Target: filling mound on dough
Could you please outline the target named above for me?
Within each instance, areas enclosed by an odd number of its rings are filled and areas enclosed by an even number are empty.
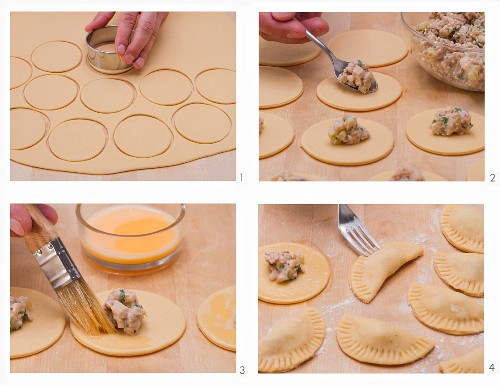
[[[467,110],[459,107],[447,107],[445,110],[436,114],[430,126],[433,134],[436,135],[448,136],[455,133],[459,135],[462,135],[468,132],[473,126],[471,122],[471,115]]]
[[[309,181],[309,179],[303,176],[297,174],[293,174],[286,171],[282,172],[278,175],[273,177],[272,180],[275,181]]]
[[[264,120],[260,115],[259,117],[259,133],[263,130],[264,126]]]
[[[368,130],[363,127],[358,125],[356,118],[351,116],[346,115],[339,119],[334,120],[332,126],[329,128],[328,133],[330,140],[332,144],[337,145],[343,144],[350,145],[357,144],[364,140],[369,138],[370,134]]]
[[[10,331],[20,329],[25,321],[33,321],[30,311],[32,308],[31,302],[28,297],[23,296],[15,297],[10,294]]]
[[[136,335],[141,327],[143,318],[146,314],[143,308],[139,303],[135,293],[131,291],[121,288],[119,288],[112,291],[109,295],[104,305],[104,308],[114,325],[118,329],[122,329],[125,334],[132,335]]]
[[[391,176],[390,181],[424,181],[425,179],[421,172],[411,165],[407,164],[399,167],[395,170],[394,174]]]
[[[338,80],[342,83],[355,88],[359,91],[364,94],[370,90],[372,82],[375,80],[373,74],[369,70],[368,66],[360,60],[350,61],[348,65],[339,76]]]
[[[304,271],[301,264],[304,264],[304,256],[300,254],[296,254],[292,255],[289,251],[272,251],[266,252],[265,257],[266,262],[269,264],[270,271],[269,278],[271,281],[282,282],[296,279],[299,273]]]

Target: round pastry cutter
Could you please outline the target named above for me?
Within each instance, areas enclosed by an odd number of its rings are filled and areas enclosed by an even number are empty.
[[[109,47],[109,44],[114,44],[117,32],[118,26],[114,25],[109,25],[102,28],[97,29],[89,33],[86,38],[88,53],[87,59],[92,68],[102,73],[109,74],[119,74],[128,71],[133,67],[132,64],[126,64],[115,51],[105,47],[105,46]]]

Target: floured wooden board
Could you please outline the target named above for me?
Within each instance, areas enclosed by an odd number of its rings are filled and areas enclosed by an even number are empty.
[[[106,75],[93,70],[86,61],[87,51],[83,27],[94,17],[94,13],[14,13],[11,18],[11,60],[13,75],[11,94],[11,159],[22,164],[40,168],[88,174],[106,174],[176,165],[235,149],[235,25],[224,13],[170,13],[143,70],[133,70],[117,75]],[[31,64],[31,75],[26,67],[26,63]]]
[[[447,253],[457,251],[441,234],[439,219],[444,205],[349,205],[380,243],[402,241],[420,244],[424,250],[424,255],[403,266],[392,276],[387,279],[371,303],[366,304],[357,299],[350,289],[348,279],[349,273],[358,256],[337,230],[337,205],[260,205],[259,210],[259,246],[280,242],[284,240],[306,244],[318,250],[327,257],[331,266],[332,278],[322,293],[310,300],[294,305],[274,305],[259,301],[259,339],[280,323],[300,314],[308,307],[313,307],[326,319],[326,340],[314,357],[291,372],[298,373],[381,373],[438,373],[440,362],[458,357],[483,345],[483,333],[463,337],[453,336],[427,327],[416,319],[407,303],[408,290],[412,282],[420,282],[442,287],[447,287],[433,270],[433,257],[435,252],[440,251]],[[338,346],[336,330],[341,317],[346,314],[382,320],[397,328],[408,330],[416,335],[434,342],[436,347],[427,355],[414,363],[398,366],[379,366],[358,362],[344,354]],[[483,304],[483,300],[471,297],[473,301]]]

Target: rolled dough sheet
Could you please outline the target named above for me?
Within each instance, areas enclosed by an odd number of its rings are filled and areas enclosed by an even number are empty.
[[[336,36],[329,42],[328,46],[337,57],[347,61],[360,60],[368,64],[369,67],[380,67],[392,64],[404,59],[408,52],[407,46],[402,38],[394,34],[379,30],[365,29],[367,30],[354,30],[343,33]]]
[[[150,101],[157,104],[167,106],[177,105],[188,99],[192,92],[193,88],[192,82],[186,75],[179,71],[171,69],[160,69],[147,74],[142,80],[140,86],[141,92],[144,97]]]
[[[467,178],[466,176],[467,181],[484,181],[485,179],[485,162],[484,158],[483,158],[472,165],[469,169],[467,173]]]
[[[288,70],[276,67],[262,66],[259,69],[259,108],[270,108],[282,106],[290,103],[299,98],[303,91],[303,82],[296,74]]]
[[[259,64],[265,66],[292,66],[308,62],[316,58],[322,50],[317,45],[312,42],[301,44],[287,44],[271,41],[267,41],[260,37],[259,42]]]
[[[281,117],[269,113],[259,112],[264,121],[264,126],[259,135],[259,159],[270,157],[280,152],[289,146],[293,141],[295,137],[295,133],[290,123]]]
[[[236,72],[232,70],[218,68],[220,69],[210,69],[203,72],[197,76],[195,81],[198,92],[206,99],[216,103],[225,104],[231,104],[236,103]],[[225,85],[225,87],[221,87],[221,85]]]
[[[390,181],[390,179],[394,174],[396,170],[394,169],[395,170],[391,170],[383,172],[382,172],[374,176],[369,179],[371,181]],[[439,175],[432,172],[426,171],[425,170],[421,172],[425,180],[426,181],[447,181],[447,179]]]
[[[162,296],[150,292],[139,290],[133,290],[136,294],[139,302],[143,307],[146,312],[146,316],[143,320],[141,328],[137,335],[127,335],[122,332],[118,332],[114,334],[104,334],[97,336],[91,336],[84,333],[77,327],[70,323],[70,328],[73,335],[78,342],[94,351],[103,354],[122,357],[127,356],[135,356],[144,355],[159,351],[173,344],[180,339],[184,332],[186,327],[186,322],[185,317],[181,309],[174,303],[170,300]],[[97,294],[98,298],[103,305],[106,300],[110,291],[105,291]]]
[[[231,351],[236,351],[236,287],[232,286],[215,292],[205,299],[198,309],[197,316],[197,324],[201,332],[214,344],[224,349]]]
[[[10,90],[20,87],[30,79],[32,72],[32,68],[30,63],[22,58],[10,56]]]
[[[374,121],[358,118],[357,120],[359,125],[364,127],[369,131],[371,136],[367,139],[358,144],[352,145],[333,145],[330,141],[328,134],[328,129],[332,123],[331,119],[321,121],[312,126],[305,131],[301,138],[301,146],[309,155],[318,160],[329,164],[349,166],[368,164],[379,160],[385,157],[392,151],[394,144],[394,140],[392,132],[386,127]]]
[[[281,242],[260,247],[258,253],[258,296],[260,300],[270,303],[279,304],[290,304],[302,302],[310,299],[322,292],[329,282],[330,274],[330,265],[326,257],[314,248],[301,244],[289,242]],[[305,260],[303,264],[304,272],[299,274],[296,279],[289,281],[278,283],[269,279],[269,265],[265,260],[265,253],[271,250],[278,251],[283,250],[288,251],[292,254],[302,254]]]
[[[132,104],[136,97],[136,91],[133,85],[129,82],[121,79],[111,78],[106,78],[104,79],[97,79],[85,85],[82,89],[80,95],[81,102],[89,109],[99,113],[114,113],[124,110]]]
[[[39,76],[29,81],[29,82],[24,89],[24,95],[27,103],[36,109],[45,110],[55,110],[64,108],[73,102],[76,98],[79,91],[79,87],[75,80],[65,76],[48,74]]]
[[[31,300],[33,321],[24,323],[21,329],[10,332],[10,359],[29,356],[40,352],[52,346],[63,334],[66,323],[65,315],[59,303],[46,295],[35,290],[15,287],[10,287],[10,293],[14,296],[26,296]]]
[[[478,152],[484,149],[485,145],[485,123],[484,116],[470,111],[473,127],[469,132],[463,135],[457,135],[453,134],[448,136],[433,135],[430,126],[435,114],[446,109],[444,107],[437,109],[427,110],[417,114],[410,118],[406,125],[406,135],[410,142],[417,147],[427,152],[442,155],[464,155]]]
[[[373,72],[375,78],[378,83],[378,90],[372,93],[364,94],[349,89],[338,82],[338,80],[332,77],[323,80],[317,87],[317,96],[322,102],[330,106],[341,110],[354,111],[368,111],[380,109],[389,105],[397,101],[402,93],[402,87],[396,79],[388,75],[376,72]]]
[[[81,62],[83,57],[82,52],[78,46],[72,42],[59,40],[61,41],[54,41],[43,43],[34,50],[31,56],[31,59],[35,67],[46,72],[59,73],[66,72],[78,66]]]
[[[10,140],[10,148],[16,150],[20,150],[28,148],[39,142],[45,135],[49,127],[50,123],[46,115],[33,109],[25,108],[14,108],[10,110],[10,120],[12,129]]]

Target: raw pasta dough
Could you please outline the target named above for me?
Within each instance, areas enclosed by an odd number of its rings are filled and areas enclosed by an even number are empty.
[[[293,141],[295,137],[295,133],[290,123],[284,119],[276,115],[262,112],[260,114],[264,121],[264,126],[259,135],[259,159],[270,157],[280,152],[289,146]]]
[[[442,211],[440,223],[442,233],[451,245],[463,251],[468,252],[484,253],[484,212],[476,208],[465,205],[446,205]]]
[[[439,363],[439,368],[441,373],[484,373],[484,347],[481,347],[466,354],[456,358]]]
[[[197,89],[200,95],[213,102],[223,104],[232,104],[236,102],[236,72],[229,69],[216,68],[207,70],[199,74],[195,80]],[[224,84],[224,88],[220,86]]]
[[[42,44],[35,49],[31,55],[31,59],[35,67],[43,71],[55,73],[67,72],[78,66],[82,60],[82,53],[79,47],[74,43],[67,41],[51,41]]]
[[[434,267],[439,277],[448,285],[470,296],[480,297],[484,297],[484,254],[470,253],[454,252],[456,253],[436,253],[434,257]]]
[[[484,158],[483,158],[472,165],[468,170],[466,180],[469,181],[483,181],[484,183],[485,177],[485,162]]]
[[[107,78],[103,79],[97,79],[86,84],[82,89],[80,96],[82,103],[91,110],[100,113],[113,113],[124,110],[132,104],[136,96],[136,92],[134,86],[127,81],[115,78]]]
[[[312,42],[301,44],[288,44],[272,41],[267,41],[261,37],[259,40],[259,64],[266,66],[291,66],[309,62],[318,56],[321,50],[317,45]]]
[[[285,69],[274,67],[261,66],[259,69],[259,108],[272,108],[282,106],[292,102],[299,98],[303,91],[303,81],[294,73]]]
[[[396,170],[395,168],[394,170],[390,170],[388,171],[382,172],[374,176],[369,179],[371,181],[390,181],[390,179],[394,174]],[[426,171],[425,170],[421,172],[424,177],[425,181],[447,181],[447,179],[439,175],[432,172]]]
[[[143,96],[150,101],[157,104],[167,106],[176,105],[181,103],[188,99],[192,92],[193,86],[190,80],[186,75],[179,71],[171,69],[159,69],[147,74],[142,80],[140,84],[140,89]],[[163,87],[160,85],[168,85],[168,87]]]
[[[10,119],[12,131],[10,138],[10,149],[20,150],[28,148],[39,142],[45,135],[50,123],[47,117],[42,113],[32,109],[24,108],[14,108],[10,110]]]
[[[32,69],[30,63],[23,59],[18,57],[10,56],[10,90],[20,87],[30,79],[32,73]]]
[[[61,75],[55,75],[49,74],[47,75],[42,75],[31,80],[24,89],[24,93],[27,103],[36,108],[43,110],[54,110],[61,109],[71,104],[76,99],[79,89],[78,84],[71,78]]]

